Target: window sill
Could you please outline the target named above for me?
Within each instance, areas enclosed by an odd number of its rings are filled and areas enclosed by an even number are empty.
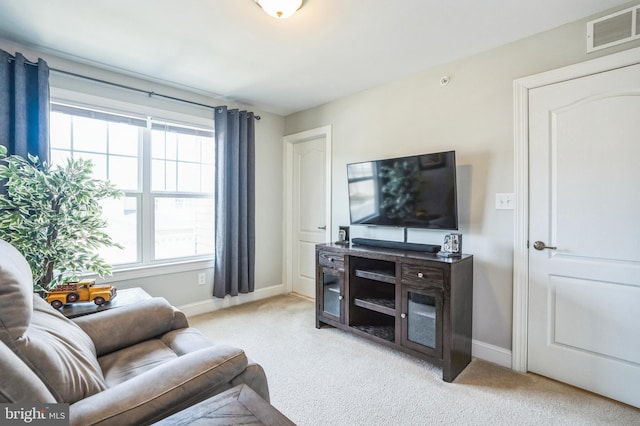
[[[83,276],[83,279],[95,279],[105,283],[110,283],[129,280],[184,272],[198,270],[208,269],[214,267],[214,259],[196,259],[198,260],[177,261],[175,262],[138,266],[114,268],[112,276],[107,276],[100,278],[95,274],[90,274]]]

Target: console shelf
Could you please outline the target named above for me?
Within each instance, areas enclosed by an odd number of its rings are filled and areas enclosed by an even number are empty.
[[[395,299],[373,298],[368,298],[364,299],[356,298],[354,300],[354,305],[367,309],[381,313],[392,316],[396,316],[395,305]]]
[[[391,325],[387,326],[381,325],[357,325],[352,327],[367,334],[386,341],[391,342],[395,342],[395,328]]]
[[[320,328],[324,324],[340,328],[429,361],[443,368],[443,381],[452,382],[471,360],[473,271],[473,257],[467,254],[457,258],[442,258],[433,254],[399,249],[331,244],[318,244],[316,248],[316,327]]]
[[[375,270],[361,270],[359,269],[355,271],[355,276],[359,277],[372,280],[391,284],[395,284],[396,280],[395,274],[393,272],[381,270],[373,271]]]

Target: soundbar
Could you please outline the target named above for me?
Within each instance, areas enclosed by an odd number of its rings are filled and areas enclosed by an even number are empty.
[[[352,244],[376,247],[396,249],[425,252],[430,253],[436,253],[440,251],[441,247],[440,245],[401,242],[362,238],[352,238]]]

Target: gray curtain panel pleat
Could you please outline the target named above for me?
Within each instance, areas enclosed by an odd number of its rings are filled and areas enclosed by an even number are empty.
[[[254,116],[252,112],[229,110],[225,107],[215,108],[216,165],[215,218],[215,263],[213,296],[220,298],[229,295],[233,296],[254,291],[255,247],[255,131]]]
[[[46,62],[40,58],[36,64],[26,61],[23,55],[17,52],[14,56],[0,49],[0,144],[8,148],[8,155],[19,155],[26,158],[28,154],[38,156],[41,162],[49,161],[49,68]]]

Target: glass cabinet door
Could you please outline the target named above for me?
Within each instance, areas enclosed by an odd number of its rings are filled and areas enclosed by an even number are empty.
[[[440,357],[442,356],[441,342],[442,338],[442,294],[440,289],[413,289],[409,287],[403,288],[402,302],[403,308],[401,316],[402,320],[402,344],[406,346],[427,354]]]
[[[337,320],[341,320],[342,315],[342,301],[343,299],[341,281],[342,283],[342,272],[326,268],[323,268],[321,273],[322,285],[322,311],[323,315],[334,317]]]

